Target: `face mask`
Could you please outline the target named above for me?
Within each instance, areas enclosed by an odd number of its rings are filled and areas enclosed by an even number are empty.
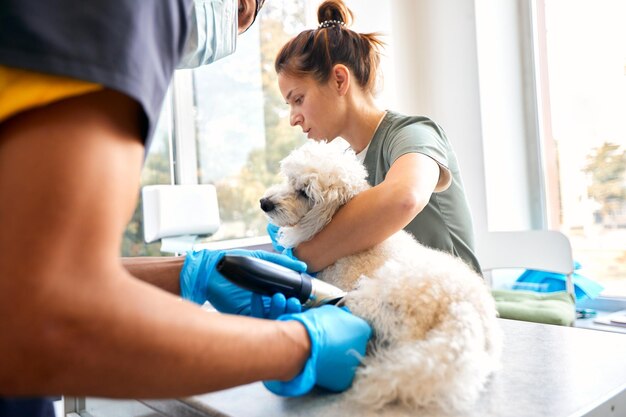
[[[229,55],[235,51],[238,28],[238,0],[194,0],[190,22],[190,32],[185,44],[182,58],[177,69],[194,68],[211,63]]]

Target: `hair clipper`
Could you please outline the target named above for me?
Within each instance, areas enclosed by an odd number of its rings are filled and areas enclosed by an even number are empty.
[[[217,270],[230,281],[242,288],[259,294],[271,296],[279,292],[287,298],[294,297],[298,299],[305,308],[317,307],[327,303],[336,305],[342,301],[346,293],[338,288],[305,273],[301,273],[280,265],[254,257],[234,255],[225,255],[217,265]]]

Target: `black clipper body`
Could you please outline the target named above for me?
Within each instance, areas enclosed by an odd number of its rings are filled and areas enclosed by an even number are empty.
[[[217,266],[217,270],[230,281],[242,288],[261,294],[271,296],[279,292],[287,298],[294,297],[298,299],[305,308],[315,307],[325,304],[337,304],[342,300],[346,293],[338,288],[315,278],[305,273],[300,273],[280,265],[254,257],[234,255],[225,255]]]

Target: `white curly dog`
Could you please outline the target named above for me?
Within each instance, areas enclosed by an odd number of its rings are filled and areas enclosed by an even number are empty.
[[[494,301],[482,278],[461,260],[449,254],[420,245],[408,232],[400,231],[373,248],[339,260],[319,273],[316,277],[349,292],[344,301],[352,313],[367,320],[374,328],[374,335],[347,397],[371,409],[379,409],[390,403],[415,409],[428,407],[443,410],[463,410],[475,402],[492,372],[499,367],[502,341]],[[288,248],[310,239],[328,224],[336,211],[360,192],[369,188],[366,170],[344,140],[337,139],[329,143],[310,140],[285,158],[280,165],[285,181],[268,189],[260,203],[272,223],[280,226],[279,243]]]

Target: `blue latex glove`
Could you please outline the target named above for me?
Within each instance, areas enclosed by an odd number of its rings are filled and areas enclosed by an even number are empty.
[[[300,313],[302,310],[302,305],[298,299],[293,297],[288,299],[281,293],[277,293],[270,297],[252,293],[251,306],[251,316],[259,318],[275,319],[284,314]]]
[[[238,249],[224,251],[214,251],[204,250],[196,252],[188,252],[180,276],[181,297],[199,304],[209,301],[217,310],[223,313],[246,315],[251,315],[251,304],[252,292],[243,289],[227,280],[216,270],[216,266],[224,255],[240,255],[260,258],[290,268],[299,272],[306,271],[306,264],[300,261],[296,261],[284,255],[258,250],[253,251]],[[271,301],[268,297],[267,301],[267,311],[271,311]]]
[[[277,395],[286,396],[297,396],[305,394],[311,390],[313,386],[317,385],[335,392],[343,391],[350,387],[354,378],[356,369],[360,362],[360,357],[364,356],[367,343],[372,333],[371,327],[362,319],[351,314],[347,308],[339,308],[335,306],[326,305],[318,308],[314,308],[298,314],[289,314],[278,317],[279,321],[296,320],[305,326],[309,334],[311,342],[311,355],[307,361],[302,372],[296,377],[290,381],[264,381],[266,388]]]
[[[283,246],[278,243],[278,232],[280,228],[280,227],[275,225],[272,223],[268,223],[267,227],[266,228],[268,234],[271,240],[274,250],[279,253],[282,253],[285,249]]]

